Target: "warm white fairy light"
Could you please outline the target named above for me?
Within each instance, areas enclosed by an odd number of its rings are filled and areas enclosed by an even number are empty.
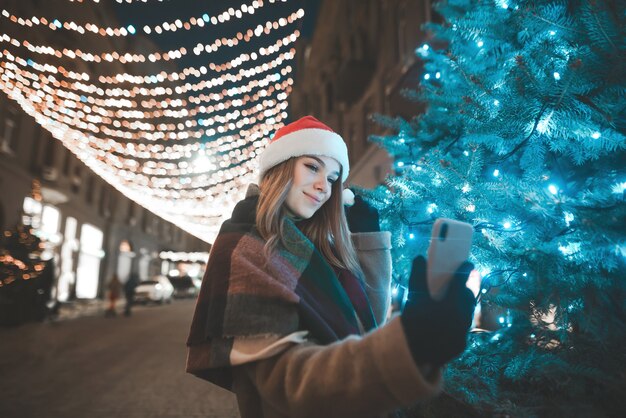
[[[68,90],[72,88],[82,90],[78,93],[67,92],[62,87],[64,82],[59,82],[54,78],[40,75],[39,78],[45,86],[46,81],[51,82],[56,90],[54,94],[71,100],[85,102],[92,106],[94,111],[104,116],[115,116],[110,112],[99,108],[104,107],[112,107],[116,109],[120,107],[135,107],[137,103],[127,100],[116,101],[115,97],[123,95],[134,97],[133,93],[127,90],[120,92],[114,89],[108,89],[104,90],[96,86],[83,83],[71,83],[67,85]],[[168,100],[164,103],[157,101],[144,101],[140,104],[145,108],[162,107],[167,108],[187,106],[185,101],[172,101]],[[223,102],[225,96],[212,94],[213,96],[201,95],[197,98],[189,97],[190,101],[196,103],[215,101]],[[213,84],[223,84],[223,82],[217,83],[213,79],[195,85],[186,84],[183,90],[195,90],[201,87],[209,87]],[[17,73],[24,74],[34,79],[38,76],[25,69],[18,69],[12,62],[5,65]],[[265,63],[261,66],[263,70],[270,70],[284,62],[282,55],[269,64]],[[172,94],[172,88],[157,88],[155,92],[143,90],[141,93]],[[163,112],[156,111],[152,114],[144,113],[136,117],[150,118],[163,116]],[[6,57],[8,61],[13,61],[25,67],[27,63],[8,54]],[[280,69],[281,76],[287,76],[292,70],[291,65]],[[93,97],[89,95],[80,94],[88,92],[108,97],[106,100]],[[199,109],[195,108],[185,112],[185,117],[196,114]],[[295,53],[292,49],[288,56],[291,60]],[[245,90],[250,90],[251,84],[245,85]],[[276,75],[270,75],[269,79]]]
[[[180,159],[192,157],[199,149],[198,143],[184,149],[177,150],[175,145],[169,147],[169,152],[163,153],[163,148],[156,150],[161,153],[153,154],[146,149],[145,144],[134,145],[130,144],[129,149],[133,150],[132,156],[136,158],[150,158],[155,165],[155,170],[146,170],[144,166],[136,164],[135,160],[127,164],[125,159],[118,156],[110,159],[109,164],[115,167],[132,171],[137,170],[147,174],[167,174],[171,176],[180,176],[188,173],[183,170],[177,170],[170,167],[159,167],[154,159]],[[265,133],[259,135],[258,129],[254,131],[239,129],[240,136],[250,141],[255,141],[246,151],[250,154],[247,158],[240,152],[235,151],[215,161],[222,167],[226,167],[239,164],[257,156],[252,154],[251,148],[256,147],[256,141],[262,140]],[[68,113],[52,112],[48,109],[44,109],[40,114],[47,116],[48,120],[67,125],[73,120],[64,114]],[[286,109],[288,103],[284,102],[279,106],[264,111],[262,116],[253,122],[257,123]],[[102,150],[121,152],[119,143],[117,148],[96,146],[97,142],[95,137],[90,135],[85,139],[95,151]],[[216,181],[200,181],[194,185],[200,187],[215,185]],[[228,145],[234,142],[233,136],[227,136],[228,141],[226,149],[222,146],[218,151],[224,152],[229,150]],[[218,140],[208,144],[211,148],[223,145],[225,141]],[[7,83],[8,91],[17,91],[16,84]],[[280,121],[284,116],[283,114],[271,121],[274,125],[276,120]],[[245,145],[247,141],[243,140],[237,145]],[[103,160],[107,154],[99,154]],[[21,97],[29,97],[29,92]],[[137,152],[134,147],[138,148]]]
[[[62,88],[64,83],[46,76],[39,76],[44,91],[49,81],[54,86],[47,89],[54,89],[53,95],[62,97],[68,100],[76,102],[75,107],[82,107],[84,102],[95,112],[103,116],[115,117],[113,110],[105,109],[133,108],[137,107],[138,102],[123,98],[119,99],[115,97],[124,96],[135,97],[128,91],[124,94],[116,89],[102,89],[92,85],[91,88],[86,88],[84,83],[71,83],[67,85],[67,89],[78,88],[82,91],[75,93]],[[287,76],[294,70],[288,65],[275,72],[267,75],[261,80],[254,80],[242,86],[238,87],[240,91],[235,91],[236,94],[250,91],[257,85],[263,86],[276,80],[278,73],[282,78]],[[184,100],[172,100],[168,98],[162,101],[152,99],[140,101],[143,109],[159,108],[170,109],[180,107],[186,107],[188,103]],[[221,103],[227,97],[234,93],[222,90],[222,94],[202,95],[197,98],[190,97],[190,102],[198,103],[215,101]],[[206,88],[224,84],[224,78],[220,82],[208,80],[192,85],[185,85],[183,90],[196,90],[200,87]],[[27,70],[19,69],[14,63],[2,64],[14,72],[36,80],[37,75]],[[161,118],[164,112],[158,111],[151,112],[146,112],[135,116],[143,119],[150,118]],[[284,60],[280,58],[268,64],[263,64],[263,69],[269,71],[282,64]],[[185,108],[182,117],[194,116],[203,110],[199,107],[187,110]],[[158,88],[156,93],[171,95],[173,91],[169,88]],[[95,97],[88,94],[83,96],[87,91],[108,98],[104,99]],[[236,81],[240,78],[230,79],[226,76],[226,81]],[[8,61],[13,58],[7,57]],[[246,100],[241,103],[245,104]]]
[[[109,27],[102,27],[92,23],[78,24],[72,21],[68,22],[62,22],[57,19],[33,16],[29,18],[20,17],[3,8],[1,15],[12,22],[20,25],[29,27],[38,26],[46,27],[52,30],[59,30],[63,29],[84,34],[88,32],[104,36],[131,36],[137,33],[137,28],[133,25],[122,26],[113,28]],[[217,15],[221,18],[211,17],[206,13],[197,17],[193,17],[183,20],[177,19],[173,21],[165,21],[160,24],[152,26],[144,26],[142,30],[147,34],[155,33],[159,34],[169,32],[175,32],[182,29],[189,30],[193,27],[215,26],[221,23],[228,21],[233,18],[241,19],[246,14],[254,14],[256,10],[264,6],[263,0],[257,0],[248,5],[243,5],[237,10],[231,8]]]
[[[241,53],[226,63],[208,62],[204,65],[185,68],[181,71],[144,75],[124,73],[106,75],[99,71],[81,72],[86,57],[96,62],[141,62],[183,58],[191,53],[182,47],[163,54],[142,55],[119,52],[92,54],[76,49],[58,49],[36,45],[0,33],[0,39],[7,47],[0,50],[0,88],[5,93],[96,173],[131,199],[202,239],[212,241],[221,223],[241,197],[248,183],[256,180],[258,151],[267,143],[270,134],[285,124],[288,99],[293,84],[291,63],[296,52],[290,45],[301,35],[296,29],[292,33],[255,50]],[[221,48],[240,46],[295,22],[304,15],[300,10],[289,15],[242,32],[229,39],[223,38],[195,47],[195,54],[211,53]],[[54,56],[73,68],[19,56],[26,50],[44,56]],[[228,9],[227,14],[215,15],[213,24],[240,17],[241,13]],[[54,27],[79,31],[77,23],[53,20]],[[17,24],[33,25],[33,19],[28,22],[9,15]],[[143,30],[141,26],[124,27],[130,32]],[[185,27],[183,21],[174,21],[177,30]],[[115,37],[114,29],[106,28],[105,33]],[[262,6],[263,2],[255,2],[250,8]]]
[[[165,139],[184,139],[190,137],[198,137],[205,132],[198,133],[192,130],[185,130],[185,125],[179,124],[162,124],[158,126],[144,123],[140,124],[136,121],[130,122],[126,120],[110,120],[107,111],[96,106],[85,106],[74,94],[65,95],[63,91],[53,90],[46,86],[38,86],[40,90],[34,90],[27,86],[31,83],[26,78],[19,74],[13,77],[22,85],[15,87],[21,89],[25,97],[37,96],[39,92],[48,93],[46,101],[47,108],[44,114],[52,117],[56,114],[62,114],[64,119],[72,121],[71,124],[85,130],[89,130],[94,133],[102,132],[107,135],[127,140],[134,139],[146,139],[150,140]],[[272,100],[264,100],[256,105],[229,113],[225,116],[209,117],[202,119],[200,125],[208,127],[217,124],[224,124],[232,120],[240,119],[235,125],[240,128],[240,123],[245,122],[250,115],[254,120],[254,115],[264,109],[279,106],[279,102]],[[128,129],[142,129],[150,131],[158,128],[159,132],[154,136],[149,132],[141,132],[133,135]],[[128,101],[109,99],[109,105],[118,107],[126,105]],[[186,126],[190,128],[198,126],[198,122],[192,119]],[[82,110],[92,111],[99,111],[99,115],[87,115]],[[254,83],[263,86],[266,78]],[[125,128],[112,130],[106,126],[110,124],[117,128]],[[284,80],[288,86],[292,83],[292,79]],[[271,97],[273,92],[269,91],[264,97]],[[99,124],[87,125],[85,121]],[[206,130],[209,135],[215,134],[210,130]],[[283,103],[287,95],[282,95]],[[36,102],[44,101],[40,98]],[[261,90],[265,93],[269,90]]]
[[[120,96],[133,97],[140,95],[147,96],[172,95],[173,91],[170,87],[164,88],[157,87],[148,89],[137,86],[130,90],[124,89],[109,89],[105,91],[95,85],[82,82],[90,79],[86,73],[76,73],[66,70],[60,66],[58,68],[47,64],[43,65],[35,62],[30,59],[26,60],[18,56],[15,56],[5,49],[3,52],[8,60],[16,63],[23,67],[30,67],[38,71],[56,74],[60,73],[69,78],[82,81],[77,83],[70,83],[68,88],[91,94],[96,93],[110,97]],[[190,84],[185,84],[185,91],[208,87],[228,81],[239,80],[267,71],[281,65],[284,61],[294,59],[296,49],[292,48],[289,52],[282,53],[270,62],[261,64],[252,69],[242,69],[236,74],[225,74],[218,78],[206,80],[202,83]],[[215,66],[212,62],[209,66],[215,71],[222,71],[222,67],[230,67],[233,62],[240,61],[243,56],[247,60],[252,59],[257,60],[260,56],[269,56],[271,51],[278,52],[280,47],[296,41],[301,32],[296,31],[266,48],[260,47],[258,53],[242,54],[237,58],[219,66]],[[118,74],[114,77],[99,76],[99,82],[113,82],[113,80],[123,80],[129,82],[140,82],[141,77],[134,77],[127,74]],[[162,72],[157,75],[143,77],[143,81],[147,83],[154,82],[163,82],[167,79],[173,81],[174,77],[170,74]],[[48,80],[57,88],[61,87],[59,81],[54,78],[47,76]],[[86,99],[89,103],[102,105],[87,95]],[[200,74],[204,74],[207,70],[203,71],[201,66]],[[179,77],[182,81],[185,77]],[[183,93],[180,89],[177,93]]]
[[[147,61],[153,62],[162,61],[177,60],[187,55],[188,51],[185,47],[181,47],[162,53],[158,52],[147,54],[131,54],[129,53],[121,54],[116,51],[99,53],[94,54],[77,49],[57,49],[50,46],[40,45],[34,45],[30,42],[25,40],[21,41],[4,33],[0,38],[0,42],[10,43],[11,45],[23,47],[34,53],[54,56],[58,58],[80,59],[86,62],[92,62],[99,63],[104,61],[126,63],[138,62],[143,63]],[[195,55],[206,54],[210,54],[216,52],[224,47],[232,48],[240,43],[249,43],[253,38],[253,36],[260,37],[263,33],[267,35],[282,26],[276,21],[272,22],[268,21],[265,25],[257,25],[254,30],[250,29],[244,33],[240,32],[231,38],[225,38],[217,39],[210,44],[198,44],[193,51]],[[300,9],[296,12],[292,13],[289,17],[289,23],[293,23],[304,16],[304,10]],[[252,37],[249,33],[253,33]]]

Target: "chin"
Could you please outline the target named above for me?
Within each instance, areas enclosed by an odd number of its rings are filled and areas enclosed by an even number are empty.
[[[301,212],[297,214],[298,217],[303,220],[310,219],[315,213],[315,211],[311,211],[313,212]]]

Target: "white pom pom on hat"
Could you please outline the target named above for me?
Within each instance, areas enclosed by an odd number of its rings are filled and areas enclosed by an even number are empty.
[[[350,189],[347,188],[343,190],[342,195],[343,204],[346,206],[350,207],[354,205],[355,201],[355,196],[354,192]]]
[[[342,183],[347,179],[349,172],[349,163],[347,147],[342,137],[327,126],[312,116],[305,116],[277,130],[270,142],[260,156],[259,165],[259,181],[267,170],[291,158],[307,155],[324,156],[334,158],[342,167]]]

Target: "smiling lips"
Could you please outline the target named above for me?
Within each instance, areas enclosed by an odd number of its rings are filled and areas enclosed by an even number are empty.
[[[320,204],[321,203],[321,199],[319,199],[311,195],[306,193],[307,192],[303,192],[308,198],[316,204]]]

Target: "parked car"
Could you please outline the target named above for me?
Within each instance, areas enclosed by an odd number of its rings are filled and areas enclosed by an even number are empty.
[[[198,294],[200,289],[201,281],[200,279],[194,278],[186,275],[184,276],[170,276],[168,277],[170,281],[174,288],[174,292],[173,296],[176,298],[195,298]]]
[[[149,280],[140,282],[136,288],[135,291],[134,301],[139,303],[156,302],[156,303],[171,302],[175,288],[165,276],[156,276]]]

